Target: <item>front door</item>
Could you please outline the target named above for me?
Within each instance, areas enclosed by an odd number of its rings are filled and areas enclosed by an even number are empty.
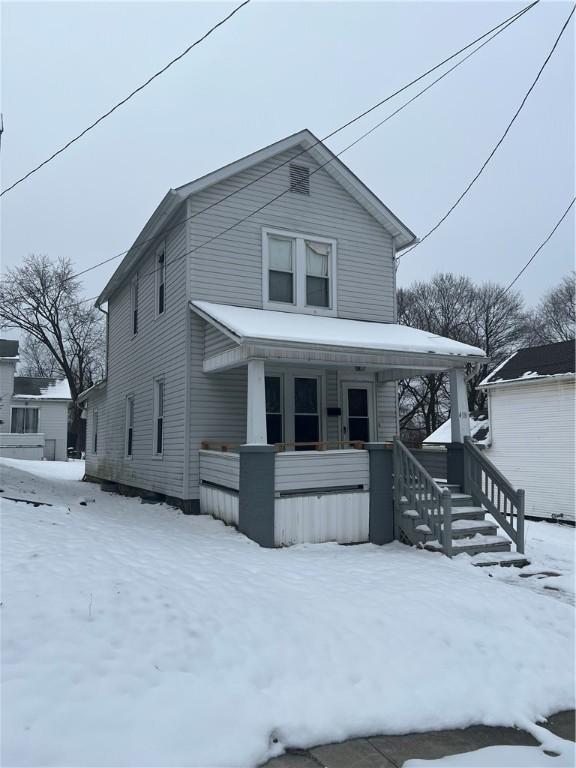
[[[357,441],[368,442],[372,439],[373,431],[373,386],[369,383],[343,383],[343,440],[352,442]]]

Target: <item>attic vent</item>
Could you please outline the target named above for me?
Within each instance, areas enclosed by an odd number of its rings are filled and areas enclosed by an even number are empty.
[[[310,193],[310,171],[308,167],[291,164],[289,165],[290,172],[290,191],[294,193],[309,195]]]

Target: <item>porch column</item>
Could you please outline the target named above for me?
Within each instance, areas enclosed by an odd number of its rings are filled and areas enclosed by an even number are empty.
[[[450,369],[450,390],[451,412],[451,438],[453,443],[463,443],[465,437],[470,436],[470,429],[465,372],[463,368]]]
[[[267,444],[266,412],[265,395],[265,383],[264,360],[260,359],[248,360],[247,395],[247,444]]]

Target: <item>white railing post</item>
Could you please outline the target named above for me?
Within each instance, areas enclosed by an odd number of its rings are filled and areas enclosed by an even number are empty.
[[[450,369],[450,390],[451,412],[451,436],[452,442],[462,443],[466,437],[470,435],[470,427],[465,372],[463,368]]]
[[[266,414],[265,391],[265,381],[264,360],[260,359],[248,360],[247,393],[247,444],[267,444]]]

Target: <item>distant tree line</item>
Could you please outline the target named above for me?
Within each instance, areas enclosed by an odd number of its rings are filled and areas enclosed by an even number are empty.
[[[417,281],[408,288],[398,289],[398,322],[485,349],[489,362],[468,370],[468,407],[471,412],[486,408],[486,393],[477,387],[490,371],[520,347],[541,345],[575,338],[575,273],[563,277],[561,283],[546,294],[535,309],[527,309],[519,291],[504,291],[504,287],[490,281],[477,286],[469,278],[449,273],[436,274],[429,282]],[[399,383],[400,421],[401,434],[408,441],[418,443],[440,426],[450,416],[450,403],[448,375],[441,373],[405,380]]]

